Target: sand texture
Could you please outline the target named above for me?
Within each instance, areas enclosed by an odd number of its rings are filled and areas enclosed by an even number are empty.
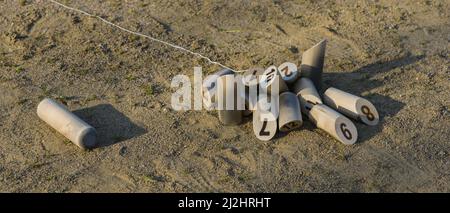
[[[359,135],[358,144],[345,146],[306,120],[301,129],[285,134],[279,134],[273,141],[261,142],[253,134],[251,118],[239,126],[222,126],[214,111],[193,111],[179,112],[171,109],[171,79],[178,74],[193,76],[193,66],[202,66],[205,74],[219,71],[220,67],[155,42],[118,30],[94,18],[66,10],[45,0],[0,0],[0,191],[5,192],[450,192],[450,62],[449,58],[450,24],[450,2],[445,0],[377,1],[289,1],[272,0],[250,1],[244,0],[190,1],[166,0],[109,0],[95,1],[61,0],[65,4],[91,12],[121,26],[186,47],[236,69],[244,69],[255,66],[267,67],[289,61],[299,65],[304,51],[324,38],[328,40],[323,80],[325,87],[332,86],[370,100],[380,112],[380,123],[373,127],[355,121]],[[39,119],[36,113],[37,105],[45,96],[64,103],[79,116],[97,129],[100,148],[84,152]]]

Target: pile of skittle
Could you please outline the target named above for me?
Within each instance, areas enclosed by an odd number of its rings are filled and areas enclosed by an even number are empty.
[[[244,117],[253,115],[253,130],[257,138],[264,141],[271,140],[279,132],[288,132],[302,127],[303,121],[302,114],[316,126],[345,144],[353,144],[357,141],[358,135],[357,128],[349,118],[356,120],[368,125],[376,125],[379,120],[379,115],[374,105],[367,100],[332,87],[325,89],[321,96],[318,91],[322,91],[322,76],[326,45],[325,39],[303,53],[300,69],[293,63],[287,62],[277,67],[273,65],[266,69],[249,69],[243,74],[242,83],[246,89],[241,93],[235,93],[235,103],[241,98],[245,103],[245,111],[237,108],[220,108],[218,112],[219,120],[225,125],[237,125],[241,123]],[[219,97],[225,97],[226,90],[235,89],[226,87],[226,82],[231,80],[235,74],[229,70],[222,70],[207,78],[203,85],[203,104],[208,107],[217,106],[217,102],[226,103]],[[263,90],[268,95],[275,84],[279,90],[277,96],[265,96],[278,98],[278,108],[272,111],[267,108],[260,107],[259,103],[263,101],[266,103],[271,102],[259,96],[252,96],[250,90],[259,93]],[[274,111],[277,112],[271,120],[267,115]],[[254,99],[248,97],[259,97]]]

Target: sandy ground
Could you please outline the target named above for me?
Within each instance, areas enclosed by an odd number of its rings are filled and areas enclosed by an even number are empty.
[[[323,38],[329,39],[325,66],[324,83],[367,98],[378,108],[381,118],[379,126],[371,127],[356,123],[360,136],[357,145],[348,146],[341,144],[308,122],[299,130],[281,136],[271,142],[261,142],[254,138],[251,121],[239,126],[227,127],[220,125],[215,112],[199,111],[177,112],[170,109],[171,78],[178,74],[193,75],[193,66],[200,65],[208,74],[221,69],[204,61],[154,42],[114,29],[96,19],[66,10],[45,0],[0,0],[0,191],[7,192],[450,192],[450,71],[449,67],[450,1],[284,1],[279,0],[267,1],[222,0],[218,1],[136,0],[62,1],[67,4],[99,15],[119,25],[184,46],[238,69],[256,66],[267,66],[288,61],[300,64],[302,52]],[[39,119],[34,111],[42,97],[51,97],[66,103],[70,109],[97,128],[102,147],[89,151],[82,151]]]

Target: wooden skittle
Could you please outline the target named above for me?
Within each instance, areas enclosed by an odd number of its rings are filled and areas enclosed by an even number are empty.
[[[279,99],[280,99],[279,103],[280,107],[279,122],[279,130],[282,132],[286,132],[299,128],[303,123],[300,106],[300,103],[295,93],[289,92],[285,92],[281,94]]]
[[[267,98],[263,98],[258,101],[257,107],[253,114],[253,128],[255,136],[260,140],[264,141],[268,141],[275,137],[278,127],[277,116],[278,118],[278,109],[273,109],[272,107],[276,108],[278,103],[265,105],[267,102]],[[273,101],[275,100],[270,100]]]
[[[80,147],[84,149],[90,149],[96,147],[96,130],[67,109],[65,106],[50,99],[46,98],[40,102],[37,108],[37,113],[40,119],[44,121],[75,144]]]
[[[379,123],[379,115],[376,108],[372,103],[365,99],[343,91],[332,87],[330,87],[325,91],[324,96],[324,102],[329,106],[349,117],[355,119],[360,120],[366,124],[373,126]]]
[[[313,105],[318,104],[322,104],[322,101],[313,83],[310,79],[306,78],[300,78],[293,84],[292,91],[298,96],[300,103],[302,112],[305,113],[312,108]]]
[[[227,75],[232,75],[235,73],[234,72],[228,69],[224,69],[206,77],[202,85],[202,93],[203,97],[202,98],[204,107],[208,110],[212,110],[217,107],[217,94],[216,96],[217,90],[217,80],[220,76]]]
[[[311,79],[318,91],[321,91],[322,87],[322,75],[324,63],[326,46],[327,40],[323,40],[303,53],[302,58],[301,66],[300,67],[301,73],[301,77],[306,77]]]
[[[357,130],[355,126],[348,118],[341,114],[333,110],[333,109],[322,104],[317,104],[312,107],[311,110],[307,111],[308,118],[319,128],[323,130],[331,135],[339,141],[347,145],[354,144],[357,140],[358,134]]]
[[[300,75],[299,71],[296,64],[289,62],[285,62],[278,67],[278,69],[283,80],[288,84],[290,84],[296,81]]]
[[[238,83],[242,84],[242,82],[236,80],[234,75],[222,75],[217,80],[217,100],[219,120],[225,125],[237,125],[242,122],[243,112],[245,108],[245,101],[242,97],[238,92]]]
[[[282,78],[276,66],[271,66],[265,70],[259,81],[259,85],[261,90],[263,90],[267,94],[271,94],[275,92],[275,93],[280,94],[286,91],[288,91],[288,88],[286,83]],[[278,86],[278,91],[277,89]]]

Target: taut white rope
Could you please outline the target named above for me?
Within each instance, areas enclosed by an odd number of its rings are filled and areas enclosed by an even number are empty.
[[[153,41],[158,42],[171,47],[188,53],[196,56],[200,58],[204,59],[209,62],[208,63],[217,65],[223,68],[228,69],[234,72],[243,72],[246,70],[242,70],[238,71],[222,64],[218,62],[211,60],[210,58],[203,55],[199,53],[194,52],[183,47],[178,45],[172,44],[162,40],[137,32],[130,30],[118,25],[111,22],[97,15],[95,15],[79,9],[71,7],[61,3],[54,0],[49,0],[50,2],[69,10],[71,10],[85,15],[91,17],[96,18],[107,24],[126,32],[139,36],[147,38]]]

